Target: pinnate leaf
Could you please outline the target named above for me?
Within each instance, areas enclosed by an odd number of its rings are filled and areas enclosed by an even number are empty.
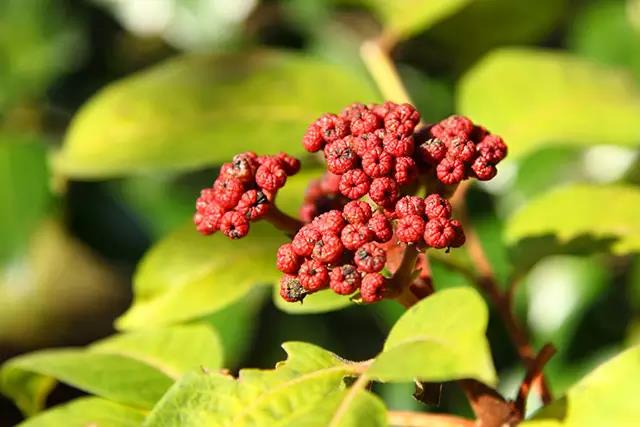
[[[510,155],[518,157],[545,145],[561,143],[566,145],[585,146],[596,144],[612,144],[626,146],[637,146],[640,142],[640,94],[630,77],[625,73],[564,53],[540,50],[512,48],[494,51],[478,63],[463,79],[459,87],[458,108],[461,113],[486,126],[492,131],[503,136],[509,145]]]
[[[594,242],[606,241],[614,253],[621,254],[640,251],[640,188],[628,185],[612,185],[602,186],[582,184],[567,186],[545,194],[535,199],[515,213],[507,222],[505,236],[507,243],[513,245],[526,243],[525,239],[541,238],[549,235],[563,244],[580,239],[588,238]]]
[[[170,386],[185,372],[203,366],[213,370],[221,367],[221,349],[216,335],[209,327],[202,325],[190,325],[118,335],[99,341],[85,349],[63,349],[45,350],[17,357],[7,362],[0,372],[0,387],[3,393],[12,398],[21,409],[28,413],[36,412],[50,390],[52,378],[92,394],[139,408],[151,408]]]
[[[485,335],[488,319],[487,307],[478,293],[470,287],[458,287],[441,291],[421,301],[407,311],[394,325],[385,343],[382,353],[378,355],[367,373],[370,377],[384,381],[411,381],[415,378],[425,381],[447,381],[456,379],[473,378],[489,384],[495,384],[496,376],[487,339]]]
[[[180,56],[108,86],[90,100],[75,117],[66,136],[62,149],[55,158],[54,167],[59,174],[78,179],[106,178],[151,170],[184,170],[220,163],[229,159],[237,152],[249,150],[267,153],[283,150],[295,154],[303,151],[300,140],[308,124],[324,112],[338,110],[355,101],[372,102],[377,100],[377,95],[365,77],[349,69],[296,53],[276,50],[260,50],[246,53]]]

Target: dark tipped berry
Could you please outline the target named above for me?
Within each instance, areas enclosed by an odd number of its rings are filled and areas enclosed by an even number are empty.
[[[302,257],[306,257],[310,256],[312,252],[316,242],[321,239],[321,233],[314,227],[310,225],[306,225],[299,230],[294,237],[291,244],[294,252],[298,255]]]
[[[319,261],[311,259],[304,261],[299,270],[298,275],[300,282],[305,290],[312,293],[320,290],[326,287],[329,282],[329,276],[327,268],[324,264]]]
[[[262,191],[251,189],[244,193],[236,206],[235,210],[245,216],[248,220],[253,221],[257,220],[263,217],[268,213],[270,206],[269,201]]]
[[[330,273],[330,288],[336,293],[342,295],[349,295],[356,291],[359,287],[361,282],[361,276],[354,265],[346,264],[341,266],[333,268]]]
[[[365,155],[369,151],[383,147],[382,139],[373,133],[368,133],[351,139],[351,144],[352,148],[357,155],[361,157]]]
[[[425,226],[424,239],[427,245],[437,249],[447,248],[451,246],[456,236],[456,229],[451,225],[451,221],[447,219],[438,217],[440,218],[435,218],[428,221]]]
[[[316,121],[321,130],[322,137],[328,144],[344,137],[349,134],[349,125],[347,121],[333,114],[325,114]]]
[[[415,196],[404,196],[396,202],[395,211],[396,215],[400,218],[404,217],[408,215],[417,215],[422,216],[425,209],[425,202],[422,198]]]
[[[373,178],[382,177],[387,175],[392,171],[394,164],[393,156],[380,148],[376,148],[365,153],[362,157],[362,168],[367,175]]]
[[[439,218],[450,218],[452,213],[452,207],[449,201],[438,194],[430,194],[425,200],[425,207],[424,212],[426,216],[430,219]]]
[[[294,251],[291,243],[287,243],[280,246],[277,252],[276,265],[279,270],[284,273],[295,274],[300,269],[301,260]]]
[[[283,187],[286,182],[287,174],[284,169],[280,160],[276,158],[266,158],[257,170],[255,178],[256,184],[263,189],[274,192]]]
[[[445,158],[447,152],[447,148],[445,144],[440,140],[436,138],[432,138],[420,145],[418,149],[421,157],[423,161],[429,164],[436,164]]]
[[[302,286],[298,277],[294,275],[284,274],[280,280],[280,288],[279,292],[281,297],[288,302],[298,302],[303,300],[307,293],[305,289]]]
[[[383,140],[383,146],[385,151],[395,157],[404,157],[411,156],[414,151],[414,140],[412,136],[404,136],[400,134],[388,133],[390,134],[386,134]]]
[[[386,262],[386,251],[375,243],[371,242],[363,245],[355,251],[354,261],[360,271],[368,273],[373,273],[381,271],[384,267]]]
[[[340,139],[325,146],[324,153],[328,170],[332,173],[337,174],[343,174],[357,165],[358,159],[356,154],[345,140]]]
[[[382,126],[382,121],[376,114],[366,109],[362,109],[364,110],[359,110],[357,114],[352,117],[350,128],[352,135],[358,136],[363,134],[370,133],[374,131]]]
[[[399,157],[395,159],[395,168],[393,177],[400,186],[409,184],[415,181],[418,175],[418,171],[416,165],[414,161],[411,157]]]
[[[370,230],[366,224],[350,224],[345,226],[341,233],[341,239],[343,246],[349,250],[355,250],[364,244],[370,242],[374,239],[374,233]]]
[[[476,147],[481,156],[488,160],[490,162],[494,164],[499,162],[506,157],[507,153],[507,147],[502,138],[496,135],[486,135]]]
[[[315,259],[323,263],[331,264],[337,262],[342,256],[344,248],[340,239],[337,235],[330,233],[324,233],[321,238],[315,244],[311,256]]]
[[[231,177],[219,176],[214,183],[213,189],[216,201],[221,206],[226,209],[230,209],[234,208],[242,196],[244,191],[242,182],[239,179]]]
[[[375,213],[368,222],[369,229],[373,232],[374,236],[374,240],[381,243],[385,243],[392,239],[393,233],[392,225],[387,218],[383,213]]]
[[[475,159],[475,160],[471,166],[472,171],[478,180],[483,181],[487,181],[492,179],[497,174],[497,170],[495,166],[487,161],[484,157],[480,156]]]
[[[322,233],[332,233],[338,235],[345,226],[345,222],[342,216],[342,213],[338,210],[331,210],[320,215],[315,218],[312,223],[314,227]]]
[[[249,230],[249,223],[245,216],[235,211],[229,211],[224,214],[220,220],[220,226],[219,224],[220,231],[228,237],[232,239],[238,239],[243,237],[247,235]]]
[[[475,145],[472,141],[468,140],[464,140],[459,138],[455,138],[449,143],[448,148],[447,155],[451,158],[459,160],[466,163],[472,161],[476,154],[476,149]]]

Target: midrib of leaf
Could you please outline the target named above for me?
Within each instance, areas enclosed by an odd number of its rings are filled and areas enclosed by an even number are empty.
[[[351,386],[349,390],[345,395],[344,399],[340,403],[329,424],[328,427],[336,427],[341,420],[347,412],[349,406],[359,391],[365,388],[369,380],[363,372],[355,383]]]
[[[265,393],[252,404],[229,421],[228,426],[237,426],[240,421],[254,410],[277,396],[277,394],[297,384],[316,379],[325,375],[329,375],[343,370],[345,375],[354,371],[348,369],[347,366],[334,366],[336,367],[326,368],[302,375],[291,380],[285,382]]]

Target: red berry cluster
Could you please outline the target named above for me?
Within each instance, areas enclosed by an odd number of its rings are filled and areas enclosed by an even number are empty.
[[[482,181],[491,180],[497,173],[496,165],[507,155],[507,147],[501,137],[491,134],[481,126],[476,126],[466,117],[454,115],[447,118],[430,127],[427,131],[427,140],[418,146],[421,161],[428,166],[434,167],[438,180],[447,185],[456,184],[470,177],[474,177]]]
[[[232,240],[244,237],[249,232],[249,223],[260,219],[267,215],[273,200],[278,190],[284,186],[288,177],[298,172],[300,168],[300,161],[284,153],[273,156],[259,156],[252,152],[246,152],[234,156],[231,162],[223,164],[219,174],[212,187],[203,189],[200,196],[196,202],[196,212],[194,216],[194,222],[198,231],[205,235],[212,234],[219,230]]]
[[[380,273],[386,265],[386,252],[380,244],[390,241],[393,235],[392,224],[383,212],[374,212],[367,202],[355,200],[347,203],[342,210],[331,210],[315,217],[312,222],[302,227],[289,243],[282,245],[277,252],[277,268],[285,274],[281,280],[280,294],[286,301],[300,301],[307,295],[329,287],[335,292],[341,295],[349,295],[359,290],[363,301],[370,304],[383,298],[385,279]]]
[[[367,195],[376,203],[387,208],[393,207],[400,193],[399,187],[413,182],[417,176],[418,169],[413,158],[415,144],[413,134],[421,117],[414,107],[408,104],[399,105],[389,101],[384,104],[368,106],[361,104],[354,104],[342,111],[341,115],[325,114],[309,126],[303,138],[303,145],[310,153],[323,149],[328,171],[340,177],[338,188],[341,194],[350,199],[355,200]]]
[[[321,178],[310,182],[305,192],[303,203],[300,209],[300,219],[305,223],[309,223],[317,216],[334,209],[341,209],[349,200],[340,194],[339,187],[340,176],[327,172]]]

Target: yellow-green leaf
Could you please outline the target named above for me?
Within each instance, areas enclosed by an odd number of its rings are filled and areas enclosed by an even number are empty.
[[[151,170],[168,169],[176,170],[191,169],[226,161],[238,152],[249,150],[267,153],[283,150],[294,153],[302,152],[301,138],[308,124],[323,112],[339,110],[354,101],[371,102],[379,98],[367,79],[356,71],[293,52],[270,50],[261,50],[247,53],[181,56],[107,86],[86,104],[75,117],[65,138],[64,144],[54,161],[55,170],[61,175],[78,179],[105,178]]]
[[[483,59],[463,78],[458,91],[458,110],[494,132],[503,136],[509,145],[510,155],[517,157],[549,144],[584,146],[595,144],[612,144],[626,146],[638,146],[640,141],[640,93],[631,78],[625,73],[565,53],[528,49],[502,49],[493,52]]]

